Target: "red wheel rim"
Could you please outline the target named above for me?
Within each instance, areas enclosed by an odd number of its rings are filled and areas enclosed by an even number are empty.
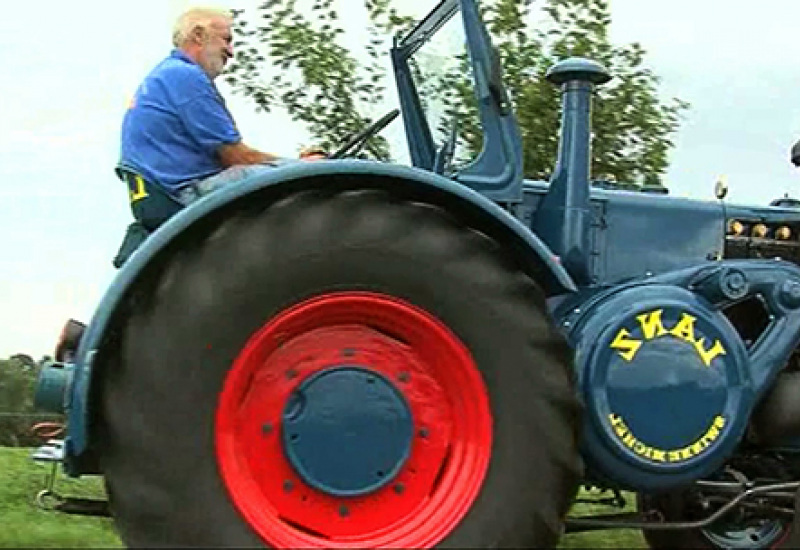
[[[222,479],[236,508],[268,545],[285,548],[310,547],[342,548],[433,547],[455,529],[477,497],[487,472],[492,446],[492,418],[485,384],[469,352],[454,333],[429,313],[401,300],[374,293],[350,292],[329,294],[299,303],[273,318],[250,338],[226,376],[217,409],[215,438],[217,459]],[[308,378],[341,361],[343,357],[365,366],[393,382],[406,401],[413,417],[415,433],[408,458],[390,483],[371,493],[354,497],[338,497],[310,487],[293,468],[281,445],[281,413],[290,394]]]

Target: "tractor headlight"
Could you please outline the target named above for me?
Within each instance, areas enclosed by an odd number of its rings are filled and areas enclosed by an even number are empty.
[[[754,225],[751,232],[751,236],[757,238],[765,238],[768,233],[768,226],[762,223],[758,224]]]
[[[728,224],[728,233],[734,236],[739,236],[745,231],[745,227],[743,223],[737,220],[731,220]]]

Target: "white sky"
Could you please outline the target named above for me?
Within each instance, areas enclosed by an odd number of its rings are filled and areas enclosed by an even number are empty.
[[[70,316],[87,321],[117,271],[110,265],[130,218],[125,190],[111,172],[117,155],[119,124],[128,99],[146,72],[168,53],[171,22],[189,2],[182,0],[139,0],[133,3],[110,0],[35,0],[8,2],[0,22],[0,129],[0,234],[6,235],[0,246],[0,358],[20,351],[37,357],[50,353],[63,321]],[[800,61],[794,54],[800,10],[797,0],[730,1],[722,4],[717,0],[612,0],[612,35],[617,43],[640,41],[648,53],[647,62],[663,80],[661,89],[666,97],[678,96],[692,104],[679,133],[666,183],[673,194],[708,199],[718,174],[728,175],[732,202],[765,204],[786,192],[799,197],[800,176],[788,162],[788,149],[800,135]],[[306,137],[301,128],[283,116],[256,114],[249,103],[223,89],[247,143],[291,157]],[[424,13],[433,2],[405,0]],[[229,8],[251,5],[253,0],[229,4]]]

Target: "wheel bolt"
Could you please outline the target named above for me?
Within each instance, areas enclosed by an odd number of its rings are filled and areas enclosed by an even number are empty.
[[[339,513],[340,517],[347,517],[349,514],[349,510],[347,506],[343,505],[339,507]]]
[[[342,355],[345,357],[351,357],[355,355],[355,350],[351,348],[344,348],[342,351]]]
[[[285,480],[283,484],[283,488],[286,493],[287,491],[287,493],[292,491],[294,486],[293,482],[290,480]]]
[[[399,381],[403,383],[409,382],[410,378],[410,374],[407,372],[401,372],[398,376]]]
[[[268,435],[272,433],[273,427],[271,423],[266,423],[262,425],[262,434],[264,435]]]
[[[405,489],[404,484],[400,483],[399,483],[394,486],[394,489],[397,494],[401,494],[403,493]]]
[[[421,428],[418,433],[421,438],[427,438],[429,435],[429,430],[426,428]]]
[[[291,369],[287,371],[286,374],[287,379],[291,379],[289,380],[296,378],[298,374],[296,370],[292,369]]]

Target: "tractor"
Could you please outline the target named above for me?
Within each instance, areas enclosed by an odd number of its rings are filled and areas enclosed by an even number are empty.
[[[736,206],[721,199],[699,200],[593,184],[590,173],[591,95],[613,76],[596,61],[569,57],[552,66],[546,77],[563,93],[559,152],[550,181],[526,181],[518,122],[476,0],[443,0],[390,50],[400,107],[362,131],[330,160],[288,164],[206,197],[184,210],[148,237],[118,273],[87,326],[70,320],[59,340],[55,361],[41,372],[35,399],[40,408],[67,415],[62,465],[68,476],[102,475],[117,530],[126,545],[308,548],[555,547],[564,533],[596,529],[639,528],[652,548],[761,548],[792,544],[795,497],[800,487],[800,239],[800,211],[794,205]],[[411,61],[423,45],[454,17],[461,18],[483,134],[483,150],[461,166],[453,162],[456,132],[436,144]],[[354,157],[356,151],[400,114],[408,142],[409,166]],[[612,507],[606,513],[575,517],[569,513],[578,495]]]

